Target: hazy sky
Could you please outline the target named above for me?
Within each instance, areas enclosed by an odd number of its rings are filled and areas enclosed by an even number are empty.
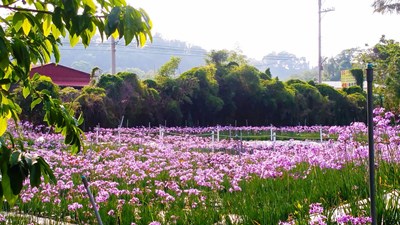
[[[140,7],[146,10],[152,19],[154,26],[154,32],[161,33],[164,38],[181,40],[204,48],[208,50],[215,49],[241,49],[245,55],[251,58],[259,59],[272,52],[286,51],[294,54],[298,57],[306,57],[313,66],[317,64],[318,50],[318,0],[184,0],[128,0],[129,4],[135,7]],[[381,15],[373,12],[372,4],[374,0],[322,0],[323,4],[322,9],[335,8],[335,11],[323,14],[322,25],[322,55],[329,57],[336,55],[345,49],[355,47],[364,47],[366,43],[370,45],[376,44],[384,33],[387,38],[400,40],[400,15]]]

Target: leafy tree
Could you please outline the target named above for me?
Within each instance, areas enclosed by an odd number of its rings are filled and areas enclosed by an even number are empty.
[[[77,112],[80,107],[79,102],[76,101],[79,96],[80,96],[81,92],[81,91],[76,89],[72,87],[66,87],[60,90],[60,98],[63,103],[69,108],[70,108],[75,112]]]
[[[379,42],[368,51],[360,56],[365,62],[374,62],[374,82],[381,88],[374,88],[377,94],[384,97],[384,102],[383,103],[385,108],[395,111],[400,111],[399,105],[400,103],[400,56],[399,58],[400,50],[400,43],[396,41],[386,39],[385,36],[382,36]]]
[[[283,82],[276,79],[270,79],[272,80],[262,81],[261,83],[262,89],[260,109],[262,113],[262,116],[260,121],[264,124],[272,124],[277,126],[282,125],[292,125],[296,123],[293,121],[295,110],[295,91]]]
[[[313,70],[306,70],[298,74],[291,75],[290,78],[291,79],[298,79],[304,81],[313,81],[317,79],[318,75],[318,71],[315,69],[311,69]]]
[[[332,58],[330,58],[325,62],[323,66],[324,72],[324,76],[326,76],[328,80],[337,81],[339,81],[341,77],[340,78],[342,69],[343,70],[347,70],[352,68],[352,63],[357,57],[360,51],[358,48],[353,48],[349,49],[346,49],[339,53],[339,54]]]
[[[197,85],[193,86],[194,87],[192,96],[190,101],[186,101],[182,107],[189,124],[189,125],[193,125],[196,120],[202,125],[206,125],[215,124],[216,120],[216,116],[218,112],[222,109],[223,103],[222,99],[218,95],[218,91],[219,89],[217,81],[215,78],[215,67],[210,65],[194,68],[182,74],[180,78],[183,79],[195,80]]]
[[[208,64],[213,64],[217,66],[217,67],[220,66],[227,64],[226,62],[228,61],[229,53],[229,51],[227,50],[222,50],[216,51],[218,50],[213,50],[207,55],[206,62]]]
[[[362,69],[351,69],[350,71],[352,75],[355,79],[356,80],[356,84],[361,88],[362,91],[363,87],[364,79],[364,74]]]
[[[172,77],[176,74],[176,70],[177,70],[181,61],[181,58],[172,56],[168,62],[161,66],[161,67],[158,72],[159,75],[161,76]]]
[[[375,0],[373,4],[374,10],[376,12],[384,14],[385,13],[399,13],[400,11],[400,1],[396,0]]]
[[[297,80],[289,80],[287,83],[289,86],[296,90],[296,94],[295,97],[297,104],[296,103],[297,109],[297,119],[300,123],[311,124],[321,124],[323,121],[323,115],[325,114],[326,108],[327,99],[323,97],[316,87],[304,82]]]
[[[138,79],[137,75],[130,72],[121,72],[114,75],[109,74],[101,76],[101,77],[98,83],[97,87],[103,88],[107,93],[107,97],[104,99],[106,103],[109,113],[108,123],[101,125],[109,127],[114,127],[118,125],[122,117],[123,116],[131,121],[135,121],[135,115],[140,114],[141,108],[144,104],[144,90],[143,92],[144,86],[140,80]]]
[[[283,80],[288,78],[292,75],[301,73],[309,69],[309,64],[305,57],[297,57],[293,54],[286,52],[278,52],[280,53],[273,52],[263,57],[259,69],[264,70],[267,68],[270,68],[271,72],[278,77]]]
[[[224,106],[220,113],[220,118],[230,119],[232,124],[234,119],[240,124],[244,125],[246,120],[251,123],[255,124],[260,117],[257,108],[261,92],[260,77],[261,72],[255,67],[245,64],[238,67],[235,67],[230,70],[228,74],[223,77],[224,89],[220,89],[221,98],[224,100]]]
[[[34,157],[13,145],[8,148],[6,132],[8,119],[18,121],[21,109],[11,97],[10,87],[15,84],[20,84],[22,88],[22,93],[25,98],[30,96],[32,100],[31,108],[42,102],[45,112],[44,121],[55,127],[55,131],[65,135],[65,144],[72,144],[72,151],[76,153],[82,148],[82,131],[78,126],[83,122],[81,118],[77,119],[73,117],[74,112],[63,106],[60,100],[54,98],[45,90],[35,90],[34,82],[40,80],[40,76],[35,75],[31,80],[29,73],[32,64],[49,62],[52,56],[57,63],[60,59],[59,49],[60,39],[68,35],[71,45],[75,46],[80,40],[84,46],[88,46],[93,36],[97,31],[103,39],[112,35],[116,38],[124,38],[126,44],[132,43],[133,38],[142,47],[147,39],[151,39],[151,31],[152,23],[144,10],[131,7],[123,1],[103,0],[89,0],[85,1],[75,0],[68,1],[48,0],[39,1],[35,0],[18,1],[2,0],[0,4],[0,8],[8,11],[7,16],[0,16],[0,68],[1,94],[2,103],[0,107],[0,140],[1,144],[0,151],[1,155],[0,166],[2,178],[0,192],[0,198],[4,198],[11,204],[15,201],[22,188],[24,179],[30,174],[30,184],[36,188],[41,182],[41,173],[45,179],[55,181],[48,164],[40,157]]]
[[[99,124],[104,127],[110,126],[110,112],[107,107],[105,97],[106,99],[106,91],[102,88],[90,86],[87,86],[82,89],[80,96],[76,100],[79,104],[79,110],[83,115],[84,120],[85,118],[84,125],[85,129],[93,128]]]
[[[351,103],[350,110],[352,112],[353,118],[353,122],[356,121],[362,121],[367,122],[365,121],[366,109],[367,101],[365,95],[357,92],[355,93],[349,94],[347,97]]]
[[[322,96],[326,97],[328,101],[325,113],[323,119],[323,124],[330,125],[346,125],[354,121],[355,114],[360,114],[365,107],[360,109],[353,107],[355,106],[351,100],[347,97],[347,93],[341,90],[339,91],[328,85],[324,84],[317,84],[316,86]],[[365,121],[365,116],[363,119],[361,116],[361,121]],[[354,87],[359,88],[358,85]]]

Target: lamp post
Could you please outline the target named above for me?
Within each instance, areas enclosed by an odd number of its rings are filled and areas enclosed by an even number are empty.
[[[370,213],[372,220],[372,225],[377,225],[376,206],[376,200],[375,195],[376,197],[375,180],[375,169],[374,150],[373,117],[373,97],[372,93],[373,71],[373,67],[371,63],[369,63],[366,70],[367,76],[367,102],[368,132],[369,154],[369,171],[370,193]]]
[[[330,12],[336,10],[333,8],[325,9],[323,10],[321,9],[322,5],[321,0],[318,0],[318,83],[322,84],[322,64],[321,47],[321,14],[324,13]]]

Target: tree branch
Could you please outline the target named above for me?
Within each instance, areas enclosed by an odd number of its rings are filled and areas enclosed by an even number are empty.
[[[49,11],[33,9],[26,8],[14,7],[7,5],[0,5],[0,8],[8,9],[14,11],[19,11],[34,12],[38,13],[53,14],[53,12]]]

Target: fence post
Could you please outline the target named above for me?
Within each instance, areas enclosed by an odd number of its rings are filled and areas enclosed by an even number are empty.
[[[273,141],[273,130],[271,125],[270,132],[270,140]]]
[[[99,133],[100,125],[98,122],[98,125],[96,127],[96,144],[100,143],[99,142]]]
[[[322,128],[320,128],[320,141],[322,144],[323,140],[323,135]]]
[[[217,126],[217,142],[221,141],[220,140],[220,129],[218,124]]]
[[[212,131],[211,133],[212,141],[211,145],[212,143],[212,150],[214,153],[214,133],[216,132]]]

